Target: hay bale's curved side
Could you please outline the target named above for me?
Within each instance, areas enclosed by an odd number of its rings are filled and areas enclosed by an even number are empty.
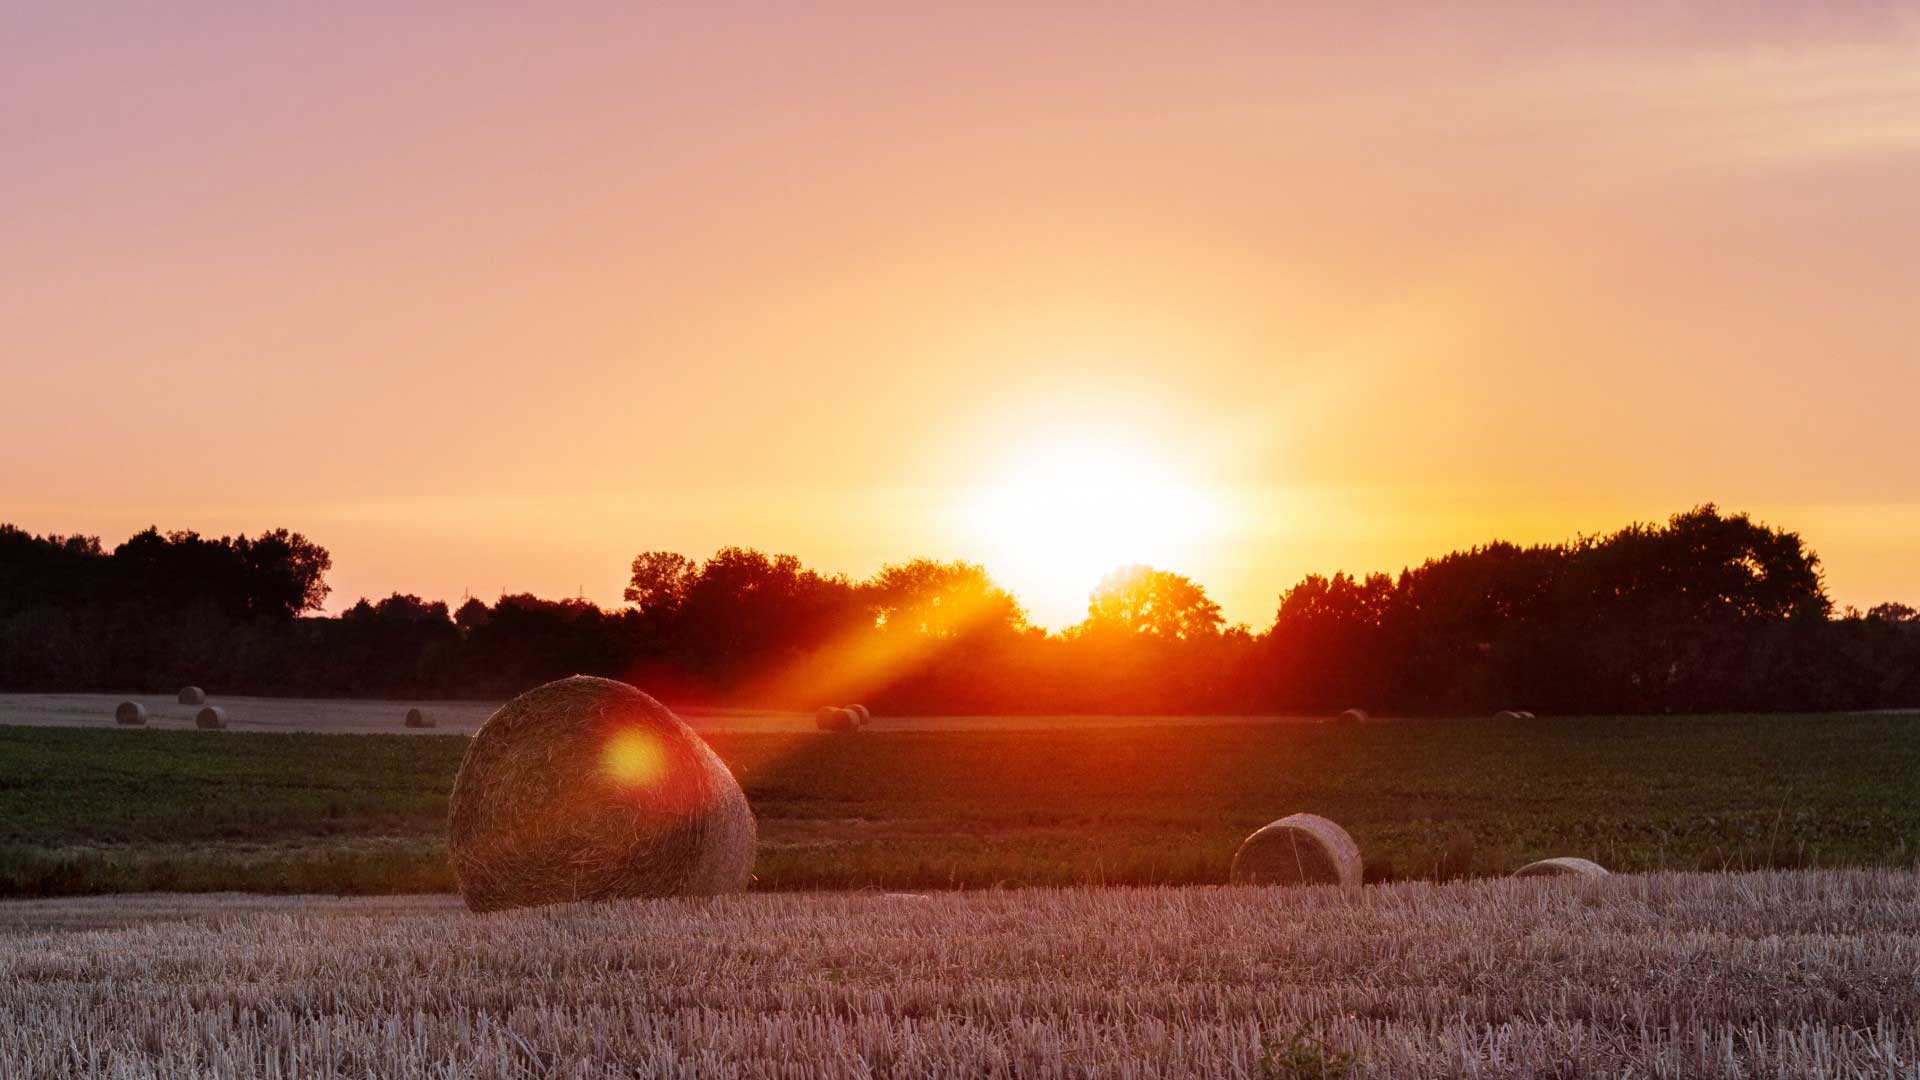
[[[1307,813],[1297,813],[1269,824],[1251,834],[1235,852],[1229,876],[1234,883],[1302,885],[1323,884],[1353,887],[1361,884],[1363,864],[1357,844],[1343,828],[1326,818]]]
[[[816,728],[822,731],[842,732],[854,730],[857,726],[857,715],[846,709],[834,706],[821,706],[815,713]]]
[[[1339,714],[1338,719],[1344,722],[1364,722],[1370,719],[1370,715],[1366,710],[1358,708],[1348,708]]]
[[[143,725],[147,723],[148,716],[147,711],[141,704],[131,701],[123,701],[115,707],[115,720],[118,725]]]
[[[1511,710],[1500,710],[1494,714],[1493,718],[1497,721],[1516,721],[1522,718],[1520,714]]]
[[[196,686],[186,686],[179,691],[177,697],[177,704],[194,705],[201,705],[206,703],[206,695],[204,690]]]
[[[847,707],[856,713],[858,721],[861,726],[865,726],[871,722],[872,716],[871,712],[868,707],[862,704],[855,704]]]
[[[1521,710],[1516,712],[1516,718],[1523,721],[1530,721],[1538,719],[1537,715],[1533,711]]]
[[[1511,876],[1518,878],[1560,876],[1609,877],[1609,871],[1595,862],[1579,857],[1553,857],[1532,862],[1515,871]]]
[[[198,710],[195,715],[195,726],[202,729],[224,729],[227,725],[227,715],[223,707],[205,706]]]
[[[839,710],[842,715],[841,720],[841,730],[848,731],[858,731],[864,724],[858,711],[852,707],[844,707]]]
[[[411,728],[430,728],[435,726],[435,722],[431,717],[418,707],[409,707],[404,716],[404,726]]]
[[[576,675],[536,688],[506,703],[485,722],[468,748],[455,781],[449,809],[449,856],[462,893],[475,912],[592,899],[718,894],[743,890],[750,877],[758,831],[746,799],[734,777],[701,737],[662,704],[626,683]]]

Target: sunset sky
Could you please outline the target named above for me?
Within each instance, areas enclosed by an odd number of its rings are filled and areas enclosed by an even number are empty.
[[[858,577],[913,556],[982,560],[1049,627],[1077,620],[1093,582],[1119,562],[1147,561],[1201,581],[1233,620],[1266,626],[1280,590],[1308,571],[1389,569],[1489,538],[1554,541],[1715,501],[1805,534],[1839,603],[1920,602],[1920,4],[1332,5],[1337,15],[1244,0],[1216,5],[966,4],[588,6],[331,4],[36,5],[0,17],[0,521],[116,542],[149,523],[217,534],[288,526],[332,549],[335,610],[362,595],[576,594],[615,604],[636,551],[755,546]]]

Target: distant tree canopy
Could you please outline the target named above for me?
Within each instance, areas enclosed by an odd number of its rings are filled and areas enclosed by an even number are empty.
[[[225,692],[392,697],[500,697],[576,671],[627,678],[672,699],[810,707],[827,695],[896,711],[1217,712],[1323,711],[1352,705],[1409,713],[1476,712],[1508,707],[1564,712],[1822,709],[1920,705],[1920,612],[1893,601],[1834,618],[1817,559],[1798,535],[1705,505],[1667,520],[1553,546],[1489,544],[1388,573],[1309,575],[1282,592],[1268,629],[1224,628],[1219,607],[1188,577],[1141,565],[1114,570],[1091,593],[1086,620],[1056,635],[1030,627],[1018,602],[974,563],[917,560],[886,566],[864,582],[805,569],[795,557],[727,547],[701,562],[675,552],[645,551],[632,561],[622,610],[519,594],[449,606],[406,594],[356,602],[336,617],[309,617],[327,598],[328,552],[288,530],[220,539],[146,529],[108,553],[94,537],[38,536],[0,525],[0,690],[167,690],[191,681]]]

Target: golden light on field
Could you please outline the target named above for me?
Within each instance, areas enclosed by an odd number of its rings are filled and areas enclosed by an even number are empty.
[[[1197,546],[1225,524],[1223,501],[1166,448],[1113,436],[1089,434],[1056,437],[1019,448],[998,465],[999,473],[968,495],[959,512],[960,526],[997,582],[1023,600],[1032,621],[1055,629],[1084,618],[1088,595],[1103,575],[1119,566],[1142,563],[1171,568],[1187,563]]]
[[[628,787],[649,787],[659,782],[668,770],[664,751],[658,740],[648,732],[636,729],[618,732],[609,738],[602,752],[601,765],[607,777],[617,784]]]

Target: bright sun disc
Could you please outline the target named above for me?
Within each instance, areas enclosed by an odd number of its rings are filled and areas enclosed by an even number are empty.
[[[1031,449],[1011,459],[1001,480],[978,489],[962,511],[966,533],[987,552],[984,560],[995,577],[1024,601],[1034,622],[1056,628],[1078,621],[1085,613],[1088,593],[1105,573],[1123,565],[1145,563],[1168,567],[1185,563],[1194,546],[1214,529],[1218,514],[1213,499],[1175,471],[1170,463],[1140,447],[1107,441],[1065,441]]]

